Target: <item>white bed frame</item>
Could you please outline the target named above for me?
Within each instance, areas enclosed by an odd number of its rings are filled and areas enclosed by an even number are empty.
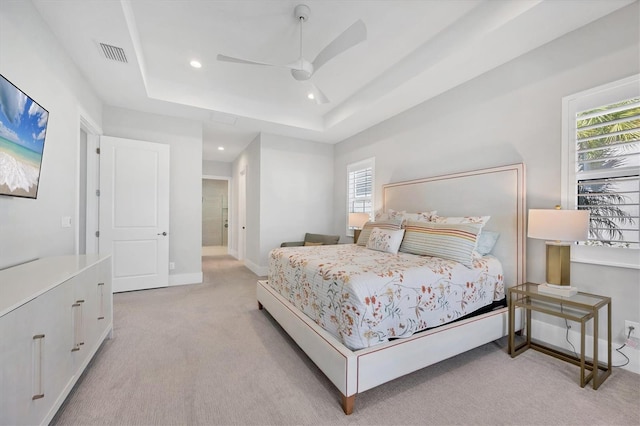
[[[257,297],[259,309],[265,308],[290,336],[340,391],[345,414],[353,413],[356,394],[505,336],[508,332],[508,309],[504,308],[419,333],[408,338],[396,340],[353,352],[296,308],[269,286],[267,281],[257,281]],[[440,216],[490,215],[491,219],[484,229],[501,232],[493,253],[503,262],[506,287],[524,283],[525,276],[525,169],[523,163],[511,165],[391,184],[383,186],[383,208],[411,212],[437,209]],[[516,325],[522,321],[516,317]]]

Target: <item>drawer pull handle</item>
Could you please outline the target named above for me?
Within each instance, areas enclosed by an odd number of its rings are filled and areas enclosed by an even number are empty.
[[[80,337],[80,333],[82,325],[82,304],[85,300],[79,300],[72,304],[73,314],[73,331],[74,345],[70,352],[75,352],[80,350],[80,345],[83,345],[84,343]]]
[[[33,336],[34,345],[37,345],[37,347],[34,351],[33,363],[34,373],[34,393],[31,400],[34,400],[44,398],[43,374],[42,373],[43,362],[44,352],[44,342],[45,334],[38,334]]]
[[[98,282],[99,311],[97,319],[101,320],[105,319],[104,312],[104,282]]]

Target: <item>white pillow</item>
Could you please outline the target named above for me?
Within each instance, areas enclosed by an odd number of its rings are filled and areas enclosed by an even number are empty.
[[[386,213],[381,210],[377,210],[374,215],[375,221],[400,220],[403,220],[403,216],[405,213],[405,211],[396,211],[392,209],[389,209]]]
[[[377,210],[375,213],[375,221],[400,220],[404,222],[409,221],[427,222],[431,222],[435,220],[437,216],[437,210],[429,211],[427,210],[422,212],[414,213],[408,213],[405,211],[397,211],[390,209],[386,213],[381,210]]]
[[[397,230],[401,228],[401,220],[389,220],[385,221],[380,221],[372,222],[370,221],[364,224],[356,244],[360,246],[365,246],[367,244],[372,230],[377,227],[378,228],[392,230]]]
[[[415,213],[406,213],[402,216],[405,221],[424,222],[433,222],[437,216],[437,210],[427,211]]]
[[[479,236],[477,242],[476,246],[476,250],[481,256],[489,254],[492,250],[496,243],[499,236],[499,232],[483,230]]]
[[[399,248],[403,238],[404,233],[404,229],[394,230],[386,230],[375,227],[371,232],[367,243],[366,248],[393,254],[397,254]]]
[[[489,220],[491,216],[474,216],[454,217],[436,216],[433,221],[437,223],[454,224],[478,224],[484,226]]]

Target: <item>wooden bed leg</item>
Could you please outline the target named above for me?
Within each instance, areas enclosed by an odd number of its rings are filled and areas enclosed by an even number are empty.
[[[258,303],[258,308],[259,310],[263,310],[263,306],[259,301]]]
[[[354,409],[355,403],[355,399],[356,395],[354,394],[355,395],[347,396],[341,395],[342,401],[342,407],[345,414],[348,415],[352,414]]]

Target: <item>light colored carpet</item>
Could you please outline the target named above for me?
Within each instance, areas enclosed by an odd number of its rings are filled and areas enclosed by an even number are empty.
[[[368,424],[485,424],[576,425],[599,424],[640,424],[640,376],[617,368],[598,390],[578,387],[578,368],[537,352],[528,351],[513,360],[508,356],[504,338],[357,395],[354,415],[345,416],[341,409],[337,390],[265,311],[258,311],[255,299],[256,276],[229,256],[203,257],[204,284],[118,294],[114,296],[114,338],[106,341],[52,422],[59,425],[123,425]]]
[[[228,247],[226,246],[203,246],[202,249],[202,255],[203,257],[212,256],[216,256],[227,255],[228,253]]]

